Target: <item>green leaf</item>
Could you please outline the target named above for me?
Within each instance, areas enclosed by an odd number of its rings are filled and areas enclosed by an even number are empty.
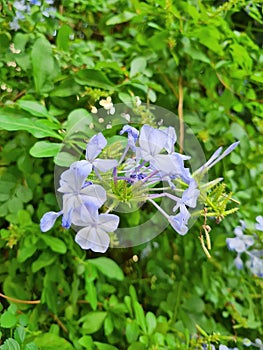
[[[11,328],[15,326],[17,322],[17,320],[16,316],[11,313],[11,312],[7,310],[1,316],[0,321],[1,327],[6,328]]]
[[[92,337],[90,336],[84,335],[86,336],[81,337],[78,341],[78,343],[86,349],[90,350],[91,348],[92,350],[93,340],[92,342]]]
[[[84,322],[82,327],[84,332],[88,334],[92,334],[98,331],[102,326],[104,321],[107,314],[106,312],[98,311],[88,313],[85,317],[85,322]]]
[[[131,64],[130,75],[131,78],[138,74],[139,73],[144,73],[145,69],[146,69],[147,63],[146,59],[143,57],[136,57],[136,58],[132,60]]]
[[[52,53],[52,47],[48,40],[44,36],[35,41],[34,45],[33,45],[31,54],[33,69],[33,74],[36,91],[38,94],[52,90],[53,86],[52,79],[57,76],[58,72]]]
[[[36,344],[32,343],[27,343],[29,344],[24,345],[23,350],[39,350],[39,349]]]
[[[48,141],[38,141],[40,142],[36,142],[29,152],[31,156],[38,158],[53,157],[55,157],[59,152],[63,146],[63,144],[61,143],[52,143]]]
[[[60,166],[63,167],[68,167],[74,162],[80,159],[76,156],[66,152],[60,152],[55,156],[54,160],[55,164]]]
[[[143,344],[139,342],[136,342],[132,344],[132,346],[131,344],[127,350],[147,350],[148,348]]]
[[[45,106],[40,103],[36,101],[33,101],[20,99],[18,102],[17,102],[21,109],[22,109],[28,112],[34,116],[41,117],[45,117],[49,118],[53,116],[49,114],[49,113]]]
[[[76,95],[80,92],[81,88],[71,77],[64,80],[57,86],[51,91],[50,96],[65,97]]]
[[[26,334],[24,327],[18,326],[15,331],[14,336],[15,340],[19,343],[22,344],[24,342]]]
[[[23,204],[22,200],[16,197],[14,197],[10,199],[7,204],[8,206],[9,211],[12,213],[17,213],[18,211],[23,209]]]
[[[62,338],[55,334],[51,333],[47,333],[37,337],[34,339],[34,343],[42,350],[52,350],[57,349],[70,350],[74,350],[73,346],[67,341],[63,338]]]
[[[94,281],[88,280],[86,278],[85,287],[87,294],[85,299],[88,301],[89,301],[91,307],[93,311],[96,311],[97,307],[97,292],[96,288],[94,284]]]
[[[75,81],[81,85],[85,85],[103,89],[107,90],[111,90],[114,89],[114,86],[104,73],[101,71],[93,69],[85,69],[87,70],[82,70],[76,73],[74,76]]]
[[[137,340],[140,333],[139,327],[135,321],[134,321],[127,323],[126,328],[126,332],[125,332],[127,339],[128,343],[133,343]]]
[[[138,14],[127,11],[125,11],[121,13],[112,17],[108,20],[107,19],[106,25],[114,25],[122,23],[127,22],[137,15]]]
[[[146,315],[146,320],[148,332],[148,334],[152,334],[156,327],[157,323],[155,315],[151,312],[147,312]]]
[[[124,275],[122,269],[118,266],[116,262],[108,258],[104,257],[98,257],[100,258],[91,259],[90,258],[89,263],[94,266],[103,274],[109,278],[116,279],[120,281],[124,280]]]
[[[16,191],[16,195],[20,201],[21,200],[24,203],[26,203],[30,201],[33,197],[33,193],[31,189],[28,187],[22,186],[24,185],[18,185]]]
[[[99,342],[94,342],[95,346],[96,345],[98,350],[118,350],[118,348],[112,345],[107,344]]]
[[[141,305],[136,301],[133,304],[135,315],[136,320],[138,324],[141,328],[144,333],[148,332],[147,331],[146,325],[146,321],[143,309]]]
[[[16,340],[10,338],[9,340],[8,338],[0,348],[2,350],[21,350],[21,348],[19,344]]]
[[[37,138],[49,137],[53,137],[58,139],[63,140],[63,139],[58,133],[54,132],[50,126],[51,126],[57,130],[58,126],[51,123],[49,125],[46,121],[42,120],[36,120],[27,118],[20,116],[18,112],[8,109],[3,109],[0,113],[1,122],[0,125],[0,130],[3,129],[9,131],[13,131],[24,130],[30,133]]]
[[[86,109],[81,108],[73,110],[69,115],[68,118],[66,125],[67,131],[66,137],[71,137],[75,134],[79,135],[80,132],[85,134],[86,137],[90,135],[92,131],[89,127],[93,120],[92,116],[91,115]]]
[[[40,237],[51,249],[53,251],[61,254],[65,254],[67,250],[67,248],[64,242],[60,239],[59,238],[50,236],[45,234],[41,234]]]
[[[49,252],[44,251],[39,257],[37,260],[33,262],[32,267],[32,272],[34,273],[38,271],[44,267],[51,265],[56,260],[56,256],[53,254]]]
[[[68,51],[69,49],[69,39],[71,32],[72,34],[72,29],[69,25],[65,24],[63,25],[62,25],[58,32],[56,41],[57,45],[57,47],[61,50]]]

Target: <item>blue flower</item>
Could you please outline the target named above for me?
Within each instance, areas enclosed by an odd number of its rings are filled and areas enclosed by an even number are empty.
[[[103,253],[107,250],[109,246],[110,240],[108,233],[112,232],[116,230],[119,224],[119,216],[112,214],[99,214],[96,206],[92,205],[83,205],[78,211],[78,217],[76,220],[78,226],[85,226],[76,233],[75,241],[79,244],[81,248],[86,250],[90,249],[95,252]]]
[[[246,263],[247,268],[249,268],[251,272],[259,277],[263,277],[263,259],[262,261],[263,255],[263,250],[260,250],[254,249],[248,252],[247,253],[249,257],[249,259]]]
[[[182,206],[179,213],[174,216],[169,216],[168,220],[173,229],[181,235],[185,235],[188,231],[188,229],[187,224],[190,217],[190,213],[188,211],[185,206]]]
[[[247,249],[254,244],[254,239],[252,236],[246,235],[243,234],[243,228],[245,228],[244,224],[241,224],[244,226],[237,226],[234,231],[234,232],[236,236],[235,238],[227,238],[226,241],[230,250],[233,250],[237,252],[237,253],[241,253],[246,252]]]
[[[196,170],[194,174],[198,174],[203,173],[207,171],[217,163],[229,154],[238,146],[240,142],[238,141],[232,144],[221,154],[223,148],[222,147],[218,148],[210,158],[203,166]]]
[[[140,146],[137,150],[137,158],[143,159],[144,161],[149,162],[151,163],[160,153],[164,148],[167,144],[167,133],[166,133],[162,130],[156,129],[148,125],[143,125],[140,132],[139,141],[139,146]]]
[[[256,219],[256,221],[259,223],[255,224],[255,228],[260,231],[263,231],[263,216],[257,216]]]
[[[69,228],[72,223],[77,225],[77,221],[75,217],[76,211],[78,209],[86,203],[94,205],[98,208],[101,207],[106,200],[106,192],[101,185],[87,184],[86,179],[92,169],[92,165],[85,160],[81,160],[73,163],[68,170],[65,171],[61,174],[59,192],[63,194],[62,201],[63,199],[63,210],[57,213],[53,212],[46,213],[42,218],[40,224],[41,231],[44,232],[52,228],[57,217],[63,214],[62,223],[65,228]]]
[[[97,169],[101,171],[102,172],[106,172],[112,169],[117,166],[118,163],[117,160],[109,159],[103,159],[97,158],[97,157],[105,147],[107,145],[107,141],[101,132],[100,134],[95,135],[92,137],[87,145],[86,150],[86,157],[87,161],[91,164],[93,169],[96,171]]]
[[[129,125],[125,125],[120,132],[120,135],[127,132],[128,136],[128,148],[133,149],[131,150],[136,151],[136,143],[138,139],[139,135],[139,131],[133,127]]]

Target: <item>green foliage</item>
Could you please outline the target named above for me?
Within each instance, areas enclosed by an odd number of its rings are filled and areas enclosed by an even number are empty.
[[[236,270],[233,264],[234,255],[226,249],[225,239],[231,235],[239,220],[244,218],[248,223],[252,233],[256,215],[262,215],[263,199],[263,157],[262,32],[262,0],[199,1],[191,0],[127,1],[78,0],[72,1],[61,0],[54,2],[57,10],[53,18],[44,16],[42,11],[36,4],[20,23],[17,31],[11,30],[9,25],[16,13],[14,2],[1,1],[0,58],[0,153],[0,263],[1,303],[0,330],[1,350],[73,349],[106,350],[201,349],[202,344],[224,344],[244,350],[243,338],[262,338],[262,279],[251,275],[247,269]],[[134,103],[134,96],[139,96],[143,102],[156,104],[176,113],[179,99],[183,97],[183,118],[197,136],[208,156],[219,146],[226,146],[236,140],[240,140],[239,149],[210,172],[214,176],[224,176],[226,187],[217,186],[208,197],[217,211],[206,213],[208,225],[212,216],[221,218],[239,202],[239,211],[216,226],[210,234],[212,243],[211,259],[207,259],[199,242],[201,219],[185,237],[177,237],[169,228],[154,241],[138,247],[112,250],[104,256],[83,251],[74,243],[74,233],[56,226],[51,232],[40,233],[39,220],[45,212],[58,209],[54,192],[53,165],[69,166],[77,157],[67,151],[74,148],[78,157],[81,144],[94,134],[92,126],[100,126],[98,116],[91,113],[92,106],[99,108],[99,100],[110,95],[114,103]],[[127,217],[127,222],[133,224],[149,217],[148,207]],[[139,110],[144,123],[153,123],[151,115],[140,105]],[[109,148],[104,152],[119,153],[118,149],[109,142]],[[109,136],[116,137],[114,128],[107,130]],[[107,121],[114,123],[114,116],[108,116]],[[112,191],[118,196],[118,187]]]

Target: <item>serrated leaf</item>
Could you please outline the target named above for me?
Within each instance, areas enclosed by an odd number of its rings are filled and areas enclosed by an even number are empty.
[[[15,315],[14,315],[9,311],[5,311],[1,316],[0,322],[1,326],[1,327],[6,328],[11,328],[15,326],[17,322],[17,319]]]
[[[21,348],[19,344],[16,340],[10,338],[9,340],[8,338],[0,348],[2,350],[21,350]]]
[[[122,269],[118,266],[116,262],[108,258],[104,257],[101,257],[97,258],[89,260],[89,263],[96,267],[98,270],[106,276],[113,279],[117,279],[117,280],[121,281],[124,279],[124,275]]]
[[[36,142],[29,152],[31,156],[38,158],[53,157],[55,157],[59,152],[62,149],[63,145],[62,143],[52,143],[48,141],[38,141],[40,142]]]

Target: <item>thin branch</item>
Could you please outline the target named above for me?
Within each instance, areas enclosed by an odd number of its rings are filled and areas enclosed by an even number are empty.
[[[184,134],[184,127],[183,108],[183,83],[182,76],[179,76],[178,87],[179,96],[178,107],[178,114],[180,126],[180,139],[179,141],[180,151],[181,155],[183,152]]]
[[[1,297],[16,303],[27,304],[40,304],[41,301],[39,300],[26,300],[16,299],[5,295],[1,293],[0,292],[0,297]]]
[[[63,330],[65,333],[68,333],[68,330],[62,322],[55,314],[51,314],[53,318],[57,323]]]

